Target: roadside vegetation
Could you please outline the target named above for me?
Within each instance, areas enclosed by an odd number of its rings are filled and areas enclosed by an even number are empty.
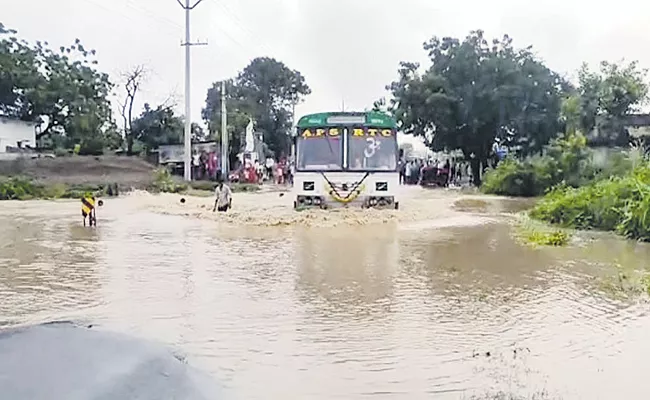
[[[82,184],[50,183],[45,183],[30,177],[22,176],[4,177],[0,176],[0,200],[62,199],[78,199],[86,196],[105,197],[116,196],[131,189],[130,187],[121,187],[116,183]],[[205,181],[194,181],[189,184],[174,176],[165,167],[154,170],[151,182],[145,189],[153,193],[181,193],[200,196],[212,196],[217,182]],[[261,189],[259,185],[253,184],[232,184],[231,188],[233,192],[239,193],[244,192],[255,192]]]
[[[50,184],[41,183],[30,178],[20,177],[12,177],[10,178],[0,178],[0,200],[21,200],[44,199],[79,199],[86,196],[93,196],[97,197],[106,196],[117,196],[119,193],[119,189],[116,184],[82,185]]]
[[[499,163],[497,167],[486,172],[481,189],[484,193],[490,194],[521,197],[534,197],[542,195],[555,186],[561,183],[575,188],[585,184],[606,172],[595,167],[590,161],[590,153],[586,145],[586,139],[580,132],[565,135],[553,140],[544,149],[544,154],[523,159],[509,157]]]
[[[550,226],[542,222],[531,219],[526,215],[522,215],[516,223],[513,231],[516,239],[522,243],[534,247],[546,246],[559,247],[568,245],[572,239],[572,235],[570,231]]]
[[[542,196],[529,213],[532,218],[564,228],[611,231],[630,239],[645,241],[650,241],[650,160],[646,157],[643,146],[632,146],[628,149],[612,156],[603,164],[595,165],[582,137],[578,135],[558,140],[550,147],[546,155],[532,159],[522,160],[508,159],[486,174],[483,191],[490,194],[528,196]]]
[[[621,176],[613,176],[597,180],[580,187],[573,187],[562,185],[555,187],[544,196],[530,212],[531,217],[564,227],[579,229],[594,229],[615,232],[627,238],[644,241],[650,241],[650,164],[649,160],[644,160]]]
[[[166,168],[159,168],[154,171],[154,178],[153,183],[146,189],[154,193],[185,193],[204,197],[212,195],[216,187],[217,183],[212,181],[193,181],[188,183],[183,181],[178,177],[173,176]],[[249,192],[255,192],[261,190],[260,185],[244,183],[234,183],[229,185],[231,189],[234,193]]]

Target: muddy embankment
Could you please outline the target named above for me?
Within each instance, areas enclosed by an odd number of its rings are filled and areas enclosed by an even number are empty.
[[[138,157],[115,156],[74,156],[72,157],[28,159],[0,160],[0,176],[20,176],[34,179],[37,183],[48,184],[83,185],[116,184],[123,188],[144,188],[152,183],[154,166]]]

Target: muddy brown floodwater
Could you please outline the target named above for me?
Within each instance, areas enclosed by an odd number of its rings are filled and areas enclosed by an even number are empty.
[[[98,212],[98,228],[82,228],[77,202],[2,202],[0,210],[0,326],[63,318],[87,321],[165,343],[179,349],[194,364],[208,371],[238,399],[456,399],[487,398],[499,392],[518,398],[607,399],[647,399],[650,386],[645,369],[650,359],[648,302],[637,299],[619,299],[599,290],[598,278],[611,274],[616,263],[644,267],[650,255],[648,247],[600,235],[563,249],[525,247],[513,241],[507,215],[524,207],[524,203],[413,188],[406,190],[402,210],[373,213],[349,210],[292,212],[289,198],[275,193],[235,195],[235,212],[224,215],[210,213],[211,199],[189,198],[181,205],[179,196],[135,194],[107,202]]]

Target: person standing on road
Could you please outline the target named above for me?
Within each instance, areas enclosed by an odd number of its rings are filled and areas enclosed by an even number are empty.
[[[232,207],[232,194],[231,190],[228,185],[224,185],[224,184],[221,180],[216,187],[215,192],[216,197],[213,209],[212,211],[226,212],[230,208]]]
[[[191,178],[194,180],[198,180],[199,176],[201,162],[200,164],[200,156],[196,150],[194,150],[192,154],[192,167],[191,171],[192,175]]]

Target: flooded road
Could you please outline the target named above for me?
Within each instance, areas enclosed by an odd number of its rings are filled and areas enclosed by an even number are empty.
[[[239,399],[459,399],[486,398],[496,393],[532,398],[595,399],[646,399],[650,386],[643,370],[650,356],[648,303],[634,299],[620,299],[599,290],[599,277],[611,274],[618,263],[643,268],[650,256],[650,248],[606,236],[561,249],[525,247],[513,241],[505,213],[522,208],[522,204],[469,196],[460,201],[453,193],[414,190],[399,212],[387,211],[377,215],[352,211],[296,213],[286,209],[288,199],[275,193],[235,195],[236,212],[225,216],[210,213],[212,199],[189,198],[181,205],[179,196],[138,194],[108,201],[98,212],[98,228],[82,228],[78,202],[2,202],[0,210],[0,326],[57,318],[78,319],[163,342],[179,349],[191,363],[209,372]]]

